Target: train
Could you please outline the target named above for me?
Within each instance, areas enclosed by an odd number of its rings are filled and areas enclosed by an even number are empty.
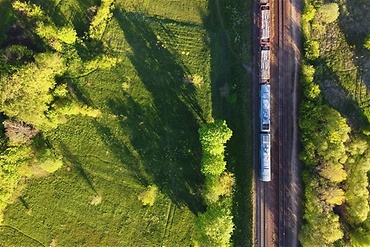
[[[270,134],[268,133],[261,133],[260,136],[260,141],[261,145],[260,152],[260,180],[266,182],[272,181],[271,180],[271,169],[270,150],[271,143],[270,138]]]
[[[267,182],[271,181],[271,133],[270,135],[271,127],[270,113],[271,105],[270,80],[270,8],[268,0],[261,0],[260,4],[259,19],[260,33],[259,37],[260,47],[260,63],[259,92],[260,106],[259,113],[260,124],[259,128],[260,136],[260,181]]]

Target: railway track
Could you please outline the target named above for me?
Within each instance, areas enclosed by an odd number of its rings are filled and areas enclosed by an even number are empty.
[[[271,131],[272,141],[271,157],[272,161],[272,177],[270,182],[260,182],[258,173],[260,164],[259,155],[259,111],[259,77],[260,61],[259,26],[259,1],[255,0],[253,8],[254,15],[253,46],[254,55],[253,98],[253,125],[254,137],[253,146],[255,151],[253,160],[255,171],[254,178],[255,194],[254,198],[255,206],[254,220],[255,224],[254,232],[255,232],[254,246],[279,246],[283,247],[298,246],[298,224],[300,212],[299,199],[300,188],[299,169],[299,164],[296,153],[297,127],[295,110],[297,102],[295,94],[299,68],[299,52],[296,48],[300,45],[299,37],[299,26],[292,16],[292,12],[299,13],[299,0],[277,0],[269,1],[272,10],[271,25],[271,48],[273,72],[271,74],[272,110],[272,127]]]
[[[277,22],[278,30],[277,32],[278,36],[277,42],[278,52],[278,116],[279,122],[278,149],[278,156],[279,172],[278,176],[279,192],[279,206],[278,229],[278,246],[287,246],[286,239],[285,219],[286,201],[286,195],[285,191],[286,181],[285,167],[286,157],[285,158],[286,151],[284,148],[286,141],[286,120],[287,118],[284,113],[284,109],[285,89],[285,84],[288,83],[284,81],[285,76],[284,71],[284,66],[281,62],[285,61],[284,43],[285,45],[284,38],[285,33],[284,26],[284,0],[278,0],[277,2],[278,24]]]

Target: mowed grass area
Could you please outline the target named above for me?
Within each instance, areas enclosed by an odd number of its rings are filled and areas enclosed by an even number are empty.
[[[203,19],[207,13],[206,12],[208,1],[200,0],[173,0],[169,1],[157,0],[118,0],[117,5],[122,7],[129,11],[136,11],[150,15],[157,16],[168,19],[192,23],[203,24]]]
[[[50,177],[31,180],[21,196],[6,209],[4,225],[0,229],[0,246],[19,246],[25,243],[30,246],[189,246],[194,232],[193,222],[196,213],[204,210],[204,204],[200,197],[200,190],[203,180],[200,171],[201,150],[197,132],[200,125],[211,118],[210,57],[208,34],[201,21],[206,9],[199,1],[186,1],[181,4],[168,6],[166,1],[158,1],[157,7],[147,11],[132,9],[118,3],[113,18],[102,40],[109,48],[110,54],[121,58],[121,63],[109,70],[100,70],[87,76],[72,80],[74,94],[85,103],[102,111],[102,116],[96,119],[85,117],[71,117],[67,123],[48,136],[49,144],[65,155],[65,165]],[[55,6],[49,11],[65,17],[65,22],[84,28],[74,17],[73,13],[87,13],[76,0],[58,2],[46,1],[44,6]],[[137,197],[151,184],[158,186],[160,192],[153,207],[143,206]],[[172,18],[167,12],[182,13],[184,3],[191,10],[201,7],[203,11],[190,13],[195,16],[193,21],[178,15]],[[162,2],[164,9],[158,8]]]

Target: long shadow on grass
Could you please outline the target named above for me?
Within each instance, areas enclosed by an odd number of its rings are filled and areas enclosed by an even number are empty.
[[[59,144],[58,142],[58,148],[65,159],[67,159],[70,164],[73,164],[73,167],[71,168],[75,169],[80,176],[84,181],[89,188],[96,194],[98,194],[96,190],[92,180],[85,171],[83,167],[83,164],[80,162],[78,157],[72,153],[64,143],[60,142]]]
[[[109,127],[106,126],[95,121],[95,126],[98,131],[102,135],[102,139],[115,157],[124,165],[126,166],[132,175],[141,185],[146,186],[150,185],[150,178],[145,170],[145,166],[143,166],[141,157],[135,157],[127,147],[126,144],[119,140]],[[132,136],[132,129],[138,128],[137,131],[141,133],[141,128],[143,124],[139,124],[146,120],[141,118],[143,112],[140,106],[134,102],[131,98],[127,97],[125,102],[121,98],[113,99],[109,99],[108,104],[111,108],[114,113],[122,115],[129,116],[129,118],[124,120],[119,120],[122,129],[128,136]],[[153,136],[147,139],[154,140]],[[148,124],[144,125],[147,126]]]
[[[319,84],[325,98],[329,103],[332,107],[338,111],[348,119],[348,123],[351,127],[356,129],[360,129],[365,126],[368,126],[369,124],[368,120],[363,111],[356,101],[350,97],[351,93],[340,85],[338,76],[334,73],[331,67],[329,67],[324,59],[318,61],[316,72],[318,70],[315,80],[320,82]]]
[[[345,1],[345,8],[340,8],[339,25],[341,29],[345,35],[347,42],[351,45],[355,45],[361,49],[363,45],[365,38],[370,32],[370,28],[369,24],[370,20],[370,2],[366,0],[353,0],[351,1]]]
[[[131,143],[139,153],[146,171],[163,193],[167,194],[176,205],[185,205],[194,213],[204,210],[204,204],[199,194],[199,190],[203,180],[200,171],[200,146],[198,132],[199,126],[195,117],[189,108],[195,108],[196,112],[200,112],[199,108],[194,97],[194,88],[190,85],[185,85],[183,81],[185,73],[172,54],[163,47],[150,25],[155,20],[146,18],[144,15],[117,11],[115,15],[118,20],[128,42],[132,48],[133,53],[128,55],[146,89],[152,94],[153,105],[145,108],[130,100],[129,104],[125,104],[112,100],[109,105],[115,114],[126,114],[128,118],[126,123],[121,127],[130,126]],[[136,106],[136,110],[131,109]]]

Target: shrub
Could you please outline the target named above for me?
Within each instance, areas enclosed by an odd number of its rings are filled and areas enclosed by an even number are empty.
[[[146,190],[141,193],[138,197],[138,198],[142,203],[144,206],[148,205],[149,206],[153,206],[157,197],[158,193],[158,188],[154,185],[149,185]]]

